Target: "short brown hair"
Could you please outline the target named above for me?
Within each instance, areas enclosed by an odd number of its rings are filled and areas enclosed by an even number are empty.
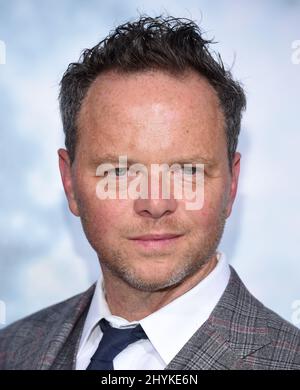
[[[70,64],[61,81],[61,87],[59,96],[61,113],[65,137],[65,143],[72,163],[75,157],[77,133],[77,119],[83,99],[92,83],[99,74],[107,70],[115,70],[123,72],[136,72],[153,69],[167,70],[172,73],[181,73],[190,68],[205,77],[217,92],[225,118],[229,165],[232,167],[232,160],[236,150],[240,131],[242,111],[246,108],[246,99],[243,89],[239,83],[233,79],[230,71],[225,69],[220,55],[209,51],[209,45],[214,42],[204,39],[198,25],[194,22],[186,18],[141,16],[136,22],[128,22],[119,26],[114,30],[103,40],[91,49],[84,50],[78,62]]]

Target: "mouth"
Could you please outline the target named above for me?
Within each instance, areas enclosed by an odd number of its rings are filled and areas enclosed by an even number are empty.
[[[134,242],[137,245],[142,248],[149,249],[161,249],[172,246],[173,245],[178,242],[178,240],[184,235],[182,234],[165,233],[163,234],[149,234],[132,238],[130,240]]]

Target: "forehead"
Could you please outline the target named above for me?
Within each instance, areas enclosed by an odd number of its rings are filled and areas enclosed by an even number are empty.
[[[101,75],[94,81],[85,98],[80,111],[78,123],[79,133],[79,145],[88,147],[91,155],[105,153],[127,154],[133,153],[137,159],[141,157],[148,158],[155,157],[159,159],[167,154],[175,154],[180,152],[189,153],[202,153],[204,158],[208,158],[217,153],[217,148],[224,147],[225,137],[223,115],[216,92],[206,79],[193,72],[175,76],[165,72],[157,71],[148,71],[128,74],[112,72],[108,72]]]

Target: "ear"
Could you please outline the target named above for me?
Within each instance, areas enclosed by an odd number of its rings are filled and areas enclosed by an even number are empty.
[[[78,207],[75,196],[74,189],[74,184],[72,175],[72,171],[70,159],[68,152],[64,149],[60,149],[58,150],[59,162],[59,167],[63,185],[64,189],[68,202],[70,211],[76,216],[79,216],[79,212]]]
[[[234,158],[232,164],[232,170],[230,186],[229,197],[227,202],[226,217],[227,218],[229,217],[232,211],[233,204],[236,196],[238,185],[239,176],[240,170],[240,164],[241,154],[237,152],[236,154],[235,152]]]

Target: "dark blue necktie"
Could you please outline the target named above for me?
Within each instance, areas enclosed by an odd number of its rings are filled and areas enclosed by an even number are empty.
[[[141,326],[142,325],[137,325],[136,327],[123,329],[110,326],[109,322],[103,318],[99,324],[102,331],[103,335],[96,351],[92,357],[90,363],[87,368],[87,370],[113,370],[113,359],[124,349],[130,344],[140,339],[146,339],[147,336]]]

